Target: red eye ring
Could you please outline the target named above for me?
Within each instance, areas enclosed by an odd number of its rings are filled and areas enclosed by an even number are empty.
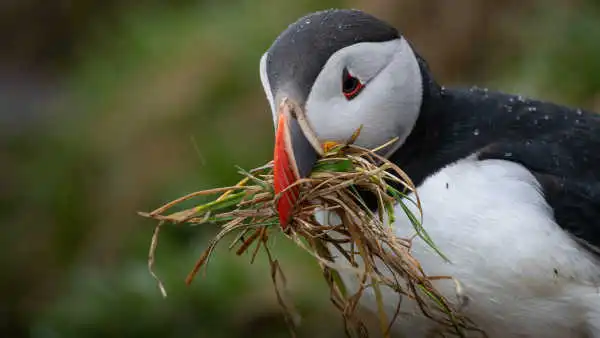
[[[347,69],[344,69],[342,77],[342,92],[347,99],[350,100],[356,97],[362,90],[365,86],[359,79],[353,76],[349,73]]]

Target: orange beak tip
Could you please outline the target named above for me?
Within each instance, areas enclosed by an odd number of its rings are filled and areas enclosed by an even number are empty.
[[[280,194],[276,207],[279,217],[281,227],[285,230],[289,224],[291,220],[296,201],[299,195],[299,190],[297,187],[287,188],[291,185],[295,183],[298,179],[293,169],[293,163],[291,162],[290,151],[288,151],[288,144],[287,140],[289,136],[287,121],[287,117],[282,113],[279,117],[275,143],[273,174],[275,194]]]
[[[281,227],[285,230],[292,220],[300,194],[300,187],[296,184],[300,179],[308,176],[322,150],[316,136],[310,127],[301,108],[289,100],[284,100],[279,108],[275,141],[273,168],[274,190],[278,197],[276,206],[280,221]],[[318,152],[315,146],[319,146]]]

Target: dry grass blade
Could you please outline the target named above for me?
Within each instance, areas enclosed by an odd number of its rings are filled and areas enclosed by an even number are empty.
[[[282,235],[310,253],[316,260],[330,289],[331,302],[343,315],[348,335],[369,336],[365,326],[354,313],[366,288],[373,289],[379,311],[381,333],[388,338],[393,322],[398,318],[399,306],[391,319],[384,310],[382,289],[390,289],[417,302],[423,314],[440,324],[440,330],[446,334],[464,336],[465,330],[478,330],[433,286],[433,281],[453,278],[428,276],[411,253],[413,238],[398,238],[393,231],[392,222],[404,213],[409,221],[406,225],[412,226],[417,236],[445,258],[421,223],[422,218],[421,203],[412,180],[399,168],[374,151],[349,144],[344,144],[328,148],[323,158],[318,161],[311,176],[295,183],[301,191],[291,223],[284,232],[279,225],[274,205],[279,196],[273,193],[272,162],[250,171],[238,170],[244,177],[239,183],[231,187],[206,190],[193,193],[166,204],[150,213],[139,213],[162,222],[184,223],[196,226],[202,224],[218,224],[222,229],[212,240],[186,279],[190,284],[197,272],[208,264],[210,256],[219,241],[229,234],[238,234],[229,247],[239,255],[246,253],[256,243],[250,255],[253,262],[260,248],[267,253],[277,297],[291,327],[296,326],[298,317],[289,301],[283,295],[285,280],[280,263],[272,257],[267,239],[275,233]],[[218,193],[222,195],[211,202],[169,214],[164,213],[182,202],[200,196]],[[316,221],[315,214],[316,210],[327,210],[338,215],[342,222],[323,225]],[[366,192],[374,196],[377,203],[376,211],[369,209],[361,196]],[[342,281],[341,275],[355,276],[358,286],[351,290]],[[158,233],[157,229],[153,237],[149,266],[153,265]],[[393,139],[377,151],[394,143]],[[164,290],[159,280],[159,287]]]
[[[163,297],[167,298],[167,293],[165,288],[160,278],[156,274],[154,270],[155,257],[155,253],[158,243],[158,236],[161,228],[164,222],[160,220],[156,227],[154,228],[149,251],[148,260],[148,269],[150,274],[156,281],[158,285],[160,291]]]

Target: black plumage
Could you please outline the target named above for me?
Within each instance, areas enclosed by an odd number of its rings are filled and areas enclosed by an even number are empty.
[[[533,173],[540,185],[545,199],[552,208],[557,224],[581,241],[600,247],[600,152],[600,116],[591,112],[550,103],[477,88],[465,89],[444,89],[436,84],[423,62],[422,71],[425,83],[423,102],[418,120],[411,134],[401,148],[391,156],[392,160],[404,169],[418,185],[426,178],[447,165],[473,154],[481,160],[498,159],[519,163]]]

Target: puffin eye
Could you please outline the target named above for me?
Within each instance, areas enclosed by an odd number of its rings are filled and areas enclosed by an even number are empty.
[[[351,75],[345,67],[343,72],[342,79],[342,91],[345,97],[350,100],[357,96],[361,91],[364,87],[364,84],[357,78]]]

